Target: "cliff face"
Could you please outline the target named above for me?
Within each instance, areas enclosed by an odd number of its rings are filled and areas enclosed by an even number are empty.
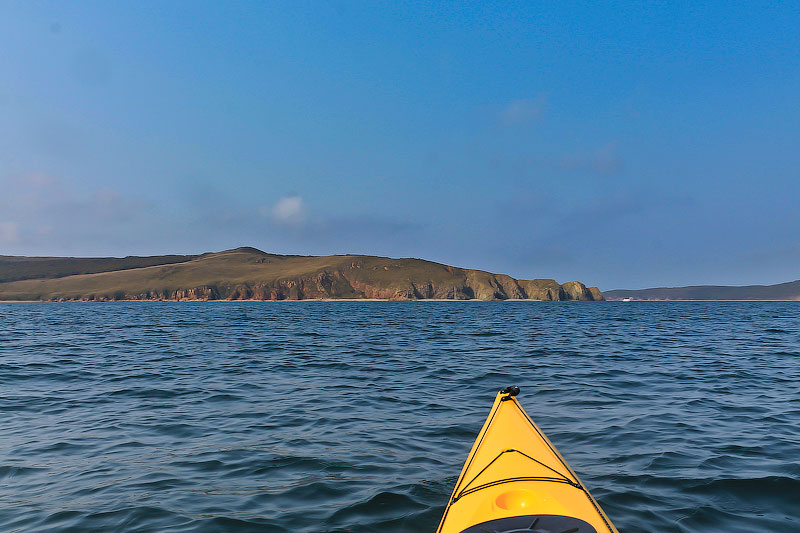
[[[350,272],[336,271],[323,271],[313,275],[277,280],[273,282],[227,286],[197,287],[193,288],[119,295],[114,299],[133,300],[282,300],[323,299],[373,299],[396,300],[440,299],[467,300],[471,299],[486,300],[527,299],[549,301],[603,301],[602,293],[595,287],[588,288],[582,283],[574,281],[560,285],[553,281],[554,287],[540,288],[533,285],[531,290],[526,290],[526,286],[531,286],[532,280],[503,279],[495,274],[485,279],[476,279],[468,274],[462,282],[450,284],[411,281],[393,286],[382,287],[360,280]]]
[[[0,283],[0,299],[106,301],[113,300],[281,300],[324,299],[352,299],[356,298],[402,300],[428,299],[485,300],[528,299],[553,301],[566,300],[598,301],[604,298],[596,287],[589,288],[577,281],[560,284],[551,279],[516,280],[510,276],[448,266],[417,259],[394,259],[366,256],[334,256],[324,257],[280,256],[245,248],[205,255],[182,263],[83,275]]]

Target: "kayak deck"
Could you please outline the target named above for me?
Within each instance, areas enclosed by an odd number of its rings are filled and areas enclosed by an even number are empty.
[[[472,448],[459,477],[436,533],[501,533],[505,532],[602,533],[617,533],[616,529],[591,495],[545,435],[523,410],[516,397],[519,387],[510,387],[498,392],[490,413]]]

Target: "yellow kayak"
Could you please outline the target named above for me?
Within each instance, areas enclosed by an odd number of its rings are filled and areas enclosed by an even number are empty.
[[[436,533],[618,533],[615,527],[552,444],[521,407],[516,397],[519,392],[519,387],[508,387],[498,393],[490,413],[467,458]]]

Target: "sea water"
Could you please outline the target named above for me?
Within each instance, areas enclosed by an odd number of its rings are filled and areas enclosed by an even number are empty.
[[[622,532],[800,532],[800,303],[430,302],[0,303],[0,531],[257,531],[307,533],[334,532],[434,532],[464,459],[499,388],[514,384],[521,386],[520,401],[569,462]]]

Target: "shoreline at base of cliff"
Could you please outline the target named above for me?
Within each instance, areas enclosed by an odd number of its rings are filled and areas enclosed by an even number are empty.
[[[474,302],[531,302],[554,303],[585,302],[591,303],[605,300],[549,300],[512,298],[487,300],[477,299],[388,299],[366,298],[346,298],[334,299],[330,298],[324,299],[306,298],[304,299],[283,299],[279,300],[261,299],[139,299],[99,300],[77,299],[51,300],[0,300],[0,304],[5,303],[132,303],[190,303],[205,302],[209,303],[220,302],[224,303],[251,302],[281,303],[286,302],[410,302]]]

